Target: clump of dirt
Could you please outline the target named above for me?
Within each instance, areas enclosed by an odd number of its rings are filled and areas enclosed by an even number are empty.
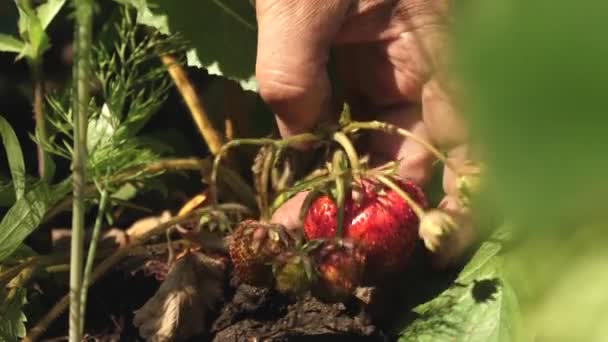
[[[309,294],[296,301],[290,299],[273,290],[240,284],[236,289],[231,301],[224,305],[212,326],[211,330],[214,342],[243,341],[305,341],[313,339],[317,342],[318,339],[336,341],[380,341],[384,340],[380,331],[373,325],[369,316],[356,302],[348,303],[323,303]]]

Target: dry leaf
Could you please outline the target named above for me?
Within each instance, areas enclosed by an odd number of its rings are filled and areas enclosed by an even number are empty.
[[[187,214],[200,207],[207,202],[208,197],[206,192],[205,192],[195,196],[185,203],[181,208],[178,213],[178,216],[181,216]]]
[[[140,236],[144,234],[148,231],[165,222],[169,221],[172,217],[171,213],[165,209],[160,216],[152,216],[140,219],[135,222],[126,230],[129,237],[135,237]]]
[[[156,342],[180,341],[201,333],[208,327],[207,317],[210,311],[215,309],[216,305],[222,300],[226,265],[222,259],[215,259],[198,252],[191,252],[178,259],[157,292],[146,304],[136,311],[133,323],[139,330],[140,335],[147,341]]]

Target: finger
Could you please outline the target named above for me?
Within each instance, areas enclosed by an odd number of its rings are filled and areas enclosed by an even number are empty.
[[[256,75],[261,96],[271,107],[277,116],[277,123],[281,134],[285,136],[304,132],[312,128],[322,115],[327,115],[330,109],[331,90],[328,76],[325,69],[329,56],[329,50],[333,39],[336,35],[348,11],[351,0],[256,0],[256,12],[258,23],[258,46],[256,68]]]
[[[437,146],[447,152],[446,156],[450,167],[444,165],[443,180],[443,188],[446,195],[439,204],[438,208],[452,217],[455,227],[442,242],[434,256],[436,266],[443,268],[459,261],[469,247],[473,243],[477,236],[473,223],[470,210],[463,205],[458,188],[459,177],[471,171],[471,162],[474,158],[469,142],[468,130],[450,95],[443,88],[443,84],[434,79],[425,84],[422,93],[423,117],[430,137]],[[421,232],[421,237],[426,233]]]
[[[298,229],[301,225],[299,218],[300,211],[308,192],[300,192],[293,197],[287,201],[274,212],[271,219],[271,222],[281,224],[289,230],[293,230]]]
[[[461,115],[456,109],[453,99],[444,89],[445,85],[436,78],[427,82],[424,86],[422,91],[423,119],[429,130],[430,138],[441,148],[445,150],[451,150],[468,141],[469,137],[467,127]],[[458,152],[454,152],[456,158],[460,157],[465,158],[468,156]]]

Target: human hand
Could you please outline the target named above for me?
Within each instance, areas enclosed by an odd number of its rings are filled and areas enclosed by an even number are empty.
[[[337,52],[337,70],[345,89],[345,99],[350,105],[353,118],[359,120],[381,120],[397,125],[434,144],[446,152],[450,163],[458,169],[465,167],[466,161],[471,159],[466,128],[446,91],[441,72],[446,60],[447,26],[450,0],[256,0],[256,11],[259,29],[256,73],[261,96],[275,112],[280,133],[287,136],[308,131],[322,118],[333,115],[331,88],[326,68],[332,46]],[[365,145],[376,164],[388,160],[401,160],[399,174],[412,180],[423,186],[429,181],[434,156],[415,141],[373,132]],[[453,217],[465,242],[471,240],[473,235],[468,213],[458,202],[457,177],[453,170],[445,168],[443,184],[446,195],[439,207]],[[275,212],[273,220],[289,227],[298,227],[297,217],[305,194],[299,194]],[[425,239],[432,239],[433,232],[421,231],[420,235]],[[440,265],[448,262],[439,257]],[[451,247],[450,259],[454,253]]]

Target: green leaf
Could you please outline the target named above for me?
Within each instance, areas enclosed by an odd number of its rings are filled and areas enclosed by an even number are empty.
[[[560,228],[571,230],[565,223],[600,215],[604,216],[603,198],[608,186],[608,160],[606,156],[606,128],[608,124],[605,86],[608,82],[608,45],[603,43],[608,26],[605,16],[608,11],[608,2],[593,0],[570,2],[558,6],[542,1],[515,0],[511,1],[475,2],[475,6],[461,6],[460,30],[454,45],[458,47],[460,71],[468,86],[467,92],[473,95],[468,98],[466,111],[475,137],[479,142],[487,165],[488,189],[506,215],[522,227],[535,227],[531,231]]]
[[[25,192],[26,178],[25,166],[22,152],[20,144],[14,131],[6,119],[2,116],[0,116],[0,132],[8,160],[10,170],[16,198],[17,199],[21,198]]]
[[[107,104],[104,104],[99,115],[95,118],[91,118],[88,123],[87,132],[87,148],[90,154],[94,154],[98,146],[103,146],[111,142],[113,136],[115,131],[115,127],[119,124],[114,120]]]
[[[14,252],[28,235],[38,227],[48,209],[70,191],[71,187],[70,178],[56,185],[50,186],[45,182],[39,182],[10,208],[0,223],[0,261],[4,260]]]
[[[37,16],[40,22],[43,29],[46,29],[55,16],[57,15],[67,0],[47,0],[47,2],[41,5],[36,8]]]
[[[26,289],[23,288],[19,289],[12,289],[10,299],[5,289],[0,289],[0,317],[2,318],[0,321],[0,341],[17,341],[26,336],[26,328],[24,324],[27,320],[22,310],[23,306],[26,302]]]
[[[12,36],[0,33],[0,52],[11,52],[18,53],[22,52],[25,46],[23,42]]]
[[[488,241],[483,244],[474,256],[461,272],[454,284],[438,296],[431,300],[414,308],[417,317],[401,332],[399,341],[477,341],[481,342],[492,341],[519,341],[520,328],[519,305],[513,289],[504,276],[503,267],[503,257],[499,254],[501,247],[499,242]]]
[[[151,2],[159,7],[168,18],[169,31],[181,33],[192,42],[194,49],[188,53],[188,65],[207,68],[209,74],[220,75],[239,82],[245,90],[257,91],[257,84],[254,77],[257,39],[257,30],[254,9],[247,1],[239,0],[212,0],[206,1],[190,0],[177,2],[169,0],[152,0]]]
[[[31,7],[28,1],[22,0],[16,0],[16,2],[20,15],[18,23],[19,29],[22,39],[24,39],[26,43],[25,49],[23,50],[18,58],[22,56],[27,56],[31,61],[39,62],[43,54],[50,46],[49,38],[45,31],[39,18],[35,11]]]
[[[15,193],[13,184],[11,180],[6,175],[0,175],[0,207],[4,208],[12,205],[15,201]]]
[[[132,200],[136,196],[138,192],[138,188],[136,187],[131,183],[125,183],[111,195],[112,199],[115,199],[123,201],[128,201]]]
[[[136,19],[137,23],[155,28],[160,32],[164,34],[170,34],[167,20],[167,16],[163,13],[155,12],[155,8],[149,4],[147,0],[115,0],[115,1],[124,5],[129,5],[133,7],[137,10],[137,17]]]

